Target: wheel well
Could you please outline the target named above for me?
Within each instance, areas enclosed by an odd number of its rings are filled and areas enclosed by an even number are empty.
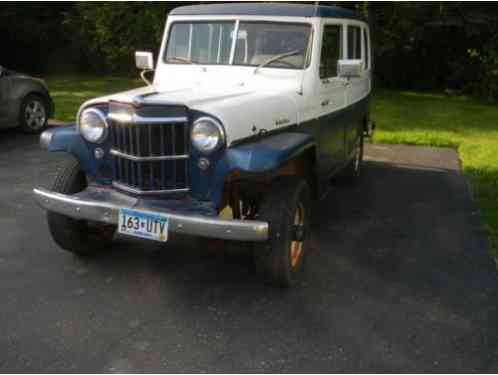
[[[244,201],[250,205],[257,204],[277,180],[285,177],[294,176],[302,177],[307,180],[311,190],[313,199],[318,196],[318,187],[316,169],[316,147],[311,147],[299,155],[289,160],[276,169],[268,172],[255,174],[247,174],[237,171],[228,176],[225,182],[222,198],[218,209],[221,211],[228,206],[232,208],[234,217],[246,216],[244,213],[245,208],[240,206],[240,201],[244,207]]]

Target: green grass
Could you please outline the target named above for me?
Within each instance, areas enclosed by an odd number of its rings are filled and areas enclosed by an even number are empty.
[[[455,148],[459,151],[465,174],[471,183],[480,208],[483,224],[490,237],[493,254],[498,258],[498,106],[485,104],[469,97],[452,97],[430,93],[406,92],[377,90],[374,95],[372,114],[378,126],[374,139],[378,143],[398,143]],[[64,121],[73,121],[79,106],[87,99],[143,86],[142,82],[137,78],[86,76],[53,76],[45,77],[56,106],[56,119]]]
[[[493,255],[498,259],[498,106],[484,103],[468,97],[449,97],[443,94],[376,90],[373,101],[372,115],[378,126],[374,139],[374,143],[397,143],[455,148],[459,152],[465,175],[471,183],[475,197],[480,208],[483,225],[489,236]]]
[[[52,76],[44,77],[55,103],[55,119],[63,121],[74,121],[77,112],[81,104],[86,100],[97,97],[131,89],[146,85],[138,78],[131,78],[100,76],[93,76],[77,75],[71,76]]]

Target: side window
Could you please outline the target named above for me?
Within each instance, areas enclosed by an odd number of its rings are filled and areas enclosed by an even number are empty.
[[[364,40],[365,50],[365,68],[368,69],[370,68],[370,60],[369,62],[370,56],[370,45],[368,35],[366,27],[365,29],[363,29]]]
[[[362,59],[361,33],[361,28],[356,26],[348,26],[348,59]]]
[[[342,25],[326,25],[324,28],[320,65],[320,79],[338,76],[337,75],[337,66],[338,62],[342,57]]]

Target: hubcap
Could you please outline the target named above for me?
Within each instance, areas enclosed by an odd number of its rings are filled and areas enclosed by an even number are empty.
[[[302,203],[299,203],[295,214],[294,221],[294,228],[295,232],[293,241],[291,243],[290,250],[291,265],[294,269],[298,264],[303,252],[303,247],[305,234],[304,233],[305,215],[305,211]]]
[[[26,123],[28,127],[35,130],[39,129],[43,127],[46,121],[46,113],[44,105],[40,101],[36,100],[31,100],[27,105],[25,111],[25,117]]]

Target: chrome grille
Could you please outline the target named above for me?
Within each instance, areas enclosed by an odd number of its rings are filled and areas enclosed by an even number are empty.
[[[112,146],[111,153],[114,159],[114,187],[137,195],[177,193],[189,191],[188,168],[189,152],[188,121],[185,109],[181,107],[176,111],[166,108],[168,117],[144,117],[152,113],[166,115],[160,112],[160,107],[154,111],[149,107],[134,108],[132,116],[125,117],[116,115],[123,108],[123,104],[110,104],[109,121]]]

